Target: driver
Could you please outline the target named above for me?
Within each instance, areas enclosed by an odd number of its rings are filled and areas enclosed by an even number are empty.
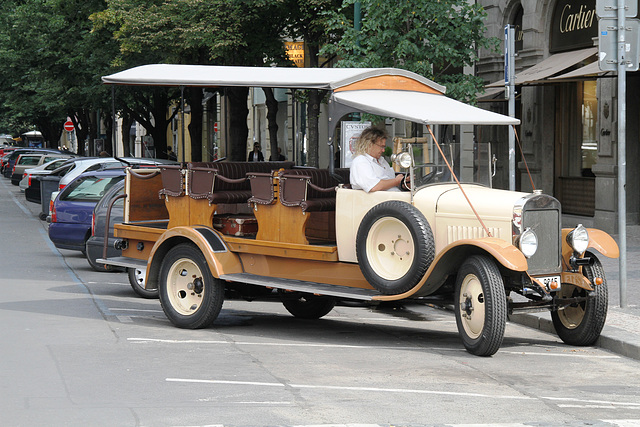
[[[382,155],[386,147],[387,133],[383,130],[373,127],[369,127],[362,132],[356,143],[354,158],[350,168],[350,182],[353,189],[361,189],[367,192],[371,192],[384,190],[393,191],[401,191],[400,186],[404,177],[402,174],[396,175],[394,171],[389,165]]]

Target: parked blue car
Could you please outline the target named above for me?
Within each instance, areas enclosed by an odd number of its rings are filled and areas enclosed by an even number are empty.
[[[58,249],[76,250],[85,253],[87,241],[91,235],[91,227],[93,210],[104,194],[113,186],[124,179],[125,173],[123,169],[88,172],[81,175],[62,190],[54,201],[48,233],[51,240]]]

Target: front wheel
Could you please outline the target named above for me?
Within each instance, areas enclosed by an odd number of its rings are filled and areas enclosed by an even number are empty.
[[[586,300],[572,304],[551,313],[552,320],[557,334],[566,344],[578,346],[589,346],[595,344],[604,326],[608,308],[608,292],[604,270],[600,261],[595,255],[589,253],[585,255],[594,259],[594,264],[590,266],[582,266],[583,273],[592,284],[594,291],[590,292],[576,286],[563,283],[558,295],[559,298],[586,298]],[[603,282],[599,285],[594,284],[596,278],[601,278]]]
[[[144,269],[128,267],[127,269],[129,281],[132,288],[135,293],[139,296],[143,298],[149,299],[153,299],[158,298],[158,289],[145,289],[146,272]]]
[[[166,315],[175,326],[182,328],[192,329],[207,328],[217,317],[222,307],[224,296],[224,282],[212,276],[205,258],[197,247],[189,243],[185,243],[173,247],[167,254],[162,262],[158,286],[160,302]]]
[[[455,313],[457,326],[465,347],[470,353],[480,356],[491,356],[497,352],[503,340],[507,316],[507,302],[502,277],[494,261],[489,257],[482,255],[472,256],[464,262],[458,272],[455,293]]]

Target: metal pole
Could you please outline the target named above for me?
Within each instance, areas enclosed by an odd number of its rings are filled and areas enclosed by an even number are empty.
[[[180,86],[181,96],[181,150],[182,156],[181,161],[183,162],[187,161],[185,159],[185,118],[184,111],[185,107],[184,102],[184,86]]]
[[[116,110],[115,103],[115,85],[112,85],[112,91],[111,89],[112,95],[112,145],[114,153],[112,154],[116,155],[117,151],[117,144],[116,140],[117,130]]]
[[[619,260],[619,279],[620,307],[625,309],[627,304],[626,299],[627,278],[626,257],[626,146],[626,69],[625,50],[626,46],[625,37],[625,0],[618,0],[617,18],[618,36],[617,54],[618,66],[617,75],[618,117],[618,219],[620,257]]]
[[[506,96],[508,100],[508,115],[515,118],[515,28],[509,24],[505,28],[505,86]],[[508,149],[509,171],[509,191],[515,191],[516,173],[515,133],[514,129],[509,128],[509,145]]]

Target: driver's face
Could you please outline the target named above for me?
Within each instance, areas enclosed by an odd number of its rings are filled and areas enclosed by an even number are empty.
[[[376,140],[374,144],[372,144],[369,150],[369,154],[376,159],[380,158],[384,152],[386,147],[386,140],[383,138],[379,138],[381,139]]]

